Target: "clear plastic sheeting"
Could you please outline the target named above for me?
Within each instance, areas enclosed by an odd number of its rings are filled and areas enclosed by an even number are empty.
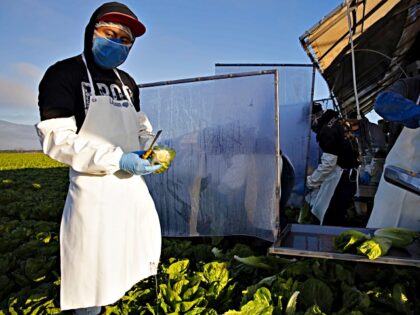
[[[164,236],[209,236],[248,235],[274,241],[277,236],[279,213],[280,183],[279,184],[280,164],[278,150],[278,129],[275,119],[278,111],[277,84],[277,72],[272,70],[230,76],[217,76],[140,85],[141,107],[148,116],[155,130],[162,129],[162,133],[158,141],[160,145],[172,147],[178,153],[168,172],[145,177],[158,211]]]
[[[295,184],[287,204],[288,206],[300,208],[303,204],[304,198],[304,190],[308,168],[312,169],[313,165],[308,164],[309,149],[311,133],[310,126],[310,110],[313,98],[314,73],[314,69],[312,65],[263,64],[256,65],[249,64],[216,64],[216,74],[238,73],[252,71],[271,69],[277,69],[279,74],[279,90],[280,122],[280,148],[283,154],[287,155],[294,166],[295,172]]]

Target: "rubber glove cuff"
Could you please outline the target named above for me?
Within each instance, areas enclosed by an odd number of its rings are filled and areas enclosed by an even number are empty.
[[[161,165],[151,165],[149,161],[144,159],[141,159],[138,154],[134,153],[124,153],[121,158],[119,163],[120,169],[134,175],[146,175],[154,172],[161,168]]]
[[[147,152],[145,150],[141,150],[139,151],[135,151],[131,152],[134,153],[138,155],[140,157]]]

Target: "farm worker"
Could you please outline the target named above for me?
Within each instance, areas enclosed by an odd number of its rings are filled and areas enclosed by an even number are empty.
[[[420,76],[397,80],[389,89],[379,93],[375,101],[375,111],[385,119],[394,122],[401,123],[405,126],[388,155],[385,161],[385,167],[388,165],[394,165],[410,171],[419,172],[420,167],[420,77]],[[382,176],[375,196],[373,209],[367,225],[370,228],[376,228],[390,226],[394,226],[410,228],[420,231],[420,197],[413,193],[386,182]]]
[[[321,162],[311,175],[307,177],[306,185],[309,191],[305,199],[311,207],[311,212],[317,217],[321,224],[328,225],[344,226],[348,224],[345,219],[346,211],[352,204],[356,189],[357,168],[359,165],[359,153],[356,140],[348,128],[333,110],[327,110],[324,112],[320,104],[314,103],[312,108],[311,123],[311,128],[316,134],[316,138],[322,151]]]
[[[346,121],[350,124],[353,134],[357,137],[359,144],[359,151],[361,151],[363,155],[368,155],[373,156],[379,151],[385,149],[387,144],[385,134],[380,126],[370,121],[361,112],[361,120],[357,120],[357,113],[352,111],[347,117]]]
[[[362,119],[358,121],[356,112],[353,112],[348,115],[347,120],[351,127],[353,134],[358,138],[359,150],[361,153],[361,164],[359,174],[359,182],[362,184],[370,184],[372,179],[377,184],[381,175],[383,166],[383,161],[386,151],[387,143],[385,134],[381,128],[376,124],[371,122],[361,113]]]
[[[116,2],[104,3],[95,11],[86,27],[83,53],[56,63],[47,70],[39,86],[39,102],[41,121],[36,126],[44,152],[53,158],[70,166],[70,183],[61,223],[60,235],[61,279],[60,305],[62,310],[76,309],[75,314],[98,314],[102,306],[116,302],[137,282],[156,273],[161,249],[161,230],[155,206],[142,176],[158,170],[160,165],[153,166],[132,151],[145,150],[153,137],[152,128],[145,114],[140,111],[139,91],[133,78],[125,72],[116,68],[126,60],[136,38],[145,33],[145,27],[128,7]]]

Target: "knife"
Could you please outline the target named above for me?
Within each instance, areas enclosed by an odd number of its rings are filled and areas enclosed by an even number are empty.
[[[141,157],[143,159],[147,159],[151,154],[153,150],[153,147],[155,143],[160,135],[162,131],[163,130],[158,130],[153,140],[148,149]]]

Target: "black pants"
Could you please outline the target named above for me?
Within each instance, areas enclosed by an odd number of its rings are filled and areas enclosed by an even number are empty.
[[[344,169],[338,184],[330,201],[329,206],[324,217],[323,225],[342,226],[347,226],[349,225],[346,219],[346,214],[347,210],[352,206],[354,201],[353,198],[356,192],[357,188],[356,182],[357,178],[356,170],[348,169]]]

